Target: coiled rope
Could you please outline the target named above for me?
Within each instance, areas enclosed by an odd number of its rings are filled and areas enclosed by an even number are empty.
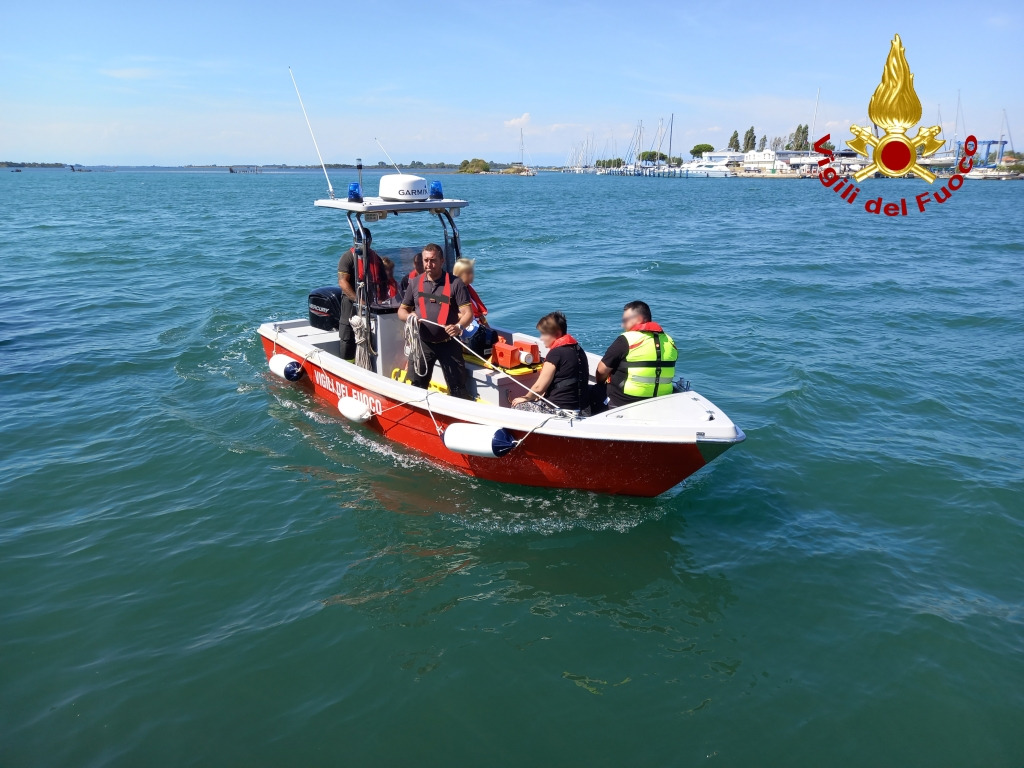
[[[405,322],[404,331],[404,352],[409,362],[410,367],[415,375],[419,377],[427,376],[428,370],[426,356],[419,330],[419,318],[414,314],[410,314]]]
[[[356,355],[355,359],[356,365],[366,370],[372,370],[371,358],[376,355],[376,350],[372,349],[370,342],[369,314],[357,313],[350,318],[349,322],[353,329],[356,348]],[[357,307],[366,307],[367,298],[365,285],[361,283],[357,286],[358,296]]]

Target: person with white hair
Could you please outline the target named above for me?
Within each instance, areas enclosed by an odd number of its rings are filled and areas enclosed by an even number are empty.
[[[472,285],[475,275],[475,259],[461,258],[455,261],[452,272],[454,276],[461,279],[469,293],[474,320],[462,334],[462,340],[476,352],[483,356],[487,348],[493,345],[496,334],[489,326],[487,319],[487,308]]]

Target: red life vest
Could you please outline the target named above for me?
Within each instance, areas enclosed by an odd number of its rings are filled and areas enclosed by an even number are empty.
[[[663,329],[658,323],[651,321],[647,321],[638,324],[629,330],[642,332],[644,331],[656,333],[664,333]]]
[[[467,283],[466,287],[467,287],[474,317],[479,318],[487,314],[488,310],[473,287]]]
[[[562,346],[578,344],[577,340],[569,334],[567,333],[558,338],[549,345],[548,350],[550,351]]]
[[[436,321],[440,326],[446,326],[449,312],[451,295],[451,282],[449,274],[446,271],[443,292],[444,300],[440,307]],[[424,291],[425,285],[425,281],[427,276],[424,272],[420,277],[418,288],[418,297],[419,315],[420,319],[425,319],[432,320],[428,317],[427,310],[427,298],[430,298],[431,303],[437,303],[437,299],[434,298],[433,294],[429,294]]]
[[[371,250],[369,256],[371,280],[377,303],[383,303],[393,294],[389,293],[389,282],[384,264],[378,254]],[[351,251],[357,266],[357,278],[359,282],[365,282],[364,264],[353,247]]]

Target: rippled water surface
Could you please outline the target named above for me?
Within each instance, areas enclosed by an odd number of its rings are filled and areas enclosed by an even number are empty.
[[[302,316],[307,289],[332,282],[345,228],[342,216],[310,205],[323,188],[317,174],[0,173],[0,699],[0,764],[13,766],[352,765],[1024,765],[1024,183],[968,182],[946,205],[891,221],[844,204],[815,182],[647,179],[542,175],[536,178],[443,177],[447,193],[473,201],[459,221],[467,254],[478,258],[477,285],[496,320],[528,328],[547,310],[564,309],[574,333],[593,352],[611,343],[622,303],[644,297],[680,346],[683,374],[745,429],[749,439],[672,492],[651,501],[497,485],[452,475],[341,421],[335,412],[269,376],[254,330],[261,321]],[[379,246],[418,244],[437,235],[413,216],[375,226]],[[860,193],[911,198],[926,186],[920,181],[874,181]]]

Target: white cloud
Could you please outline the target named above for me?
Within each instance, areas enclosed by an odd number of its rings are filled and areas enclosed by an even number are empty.
[[[523,127],[530,122],[531,116],[529,112],[525,112],[522,116],[504,121],[504,125],[507,127]]]

